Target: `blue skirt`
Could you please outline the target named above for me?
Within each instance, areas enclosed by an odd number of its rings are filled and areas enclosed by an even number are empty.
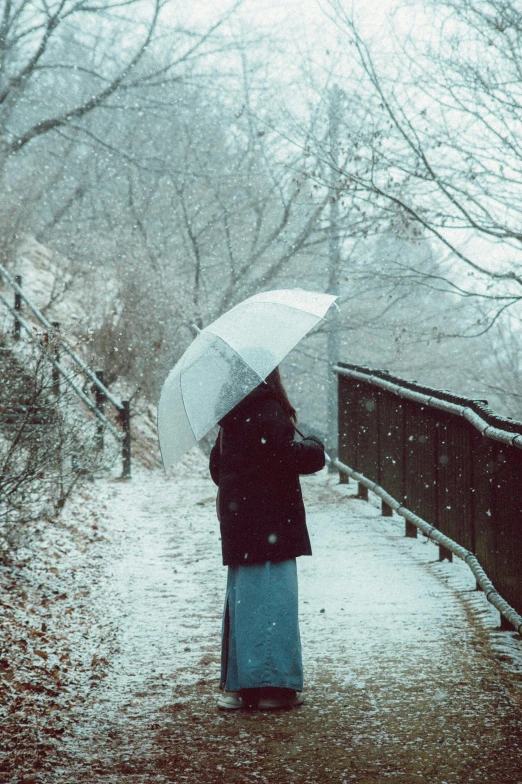
[[[288,688],[302,691],[303,683],[302,654],[298,620],[298,598],[297,567],[295,558],[281,562],[242,566],[228,567],[227,585],[222,630],[221,673],[220,688],[229,691],[270,686]]]

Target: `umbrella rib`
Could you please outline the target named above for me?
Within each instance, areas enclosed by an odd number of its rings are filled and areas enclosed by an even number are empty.
[[[165,474],[167,474],[167,470],[161,443],[161,440],[158,436],[158,440],[159,446],[161,459]],[[156,420],[158,435],[160,430],[159,425],[159,406],[158,409]]]
[[[206,330],[210,331],[212,335],[220,341],[231,351],[239,358],[239,360],[249,367],[252,371],[260,380],[264,382],[265,380],[257,371],[238,351],[219,335],[211,330],[207,326]]]
[[[182,402],[187,422],[191,431],[195,444],[197,444],[198,440],[195,434],[185,405],[185,401],[183,395],[183,390],[181,384],[181,380],[182,376],[181,369],[178,377],[179,383],[179,389],[181,402]]]
[[[325,316],[318,316],[317,313],[313,312],[309,310],[304,306],[299,306],[295,305],[285,302],[275,302],[272,300],[258,300],[257,302],[260,304],[272,304],[277,305],[295,310],[302,312],[307,313],[323,320],[325,319]],[[338,297],[335,295],[325,294],[321,296],[329,296],[333,298],[332,302],[329,306],[325,312],[325,315],[330,306]]]
[[[274,304],[282,307],[291,309],[297,311],[301,313],[306,313],[315,317],[322,320],[325,320],[325,316],[319,316],[315,313],[303,307],[299,307],[286,303],[274,303],[268,300],[266,301],[261,301],[261,304]]]

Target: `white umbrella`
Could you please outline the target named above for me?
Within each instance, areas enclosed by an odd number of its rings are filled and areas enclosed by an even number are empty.
[[[331,295],[295,289],[263,292],[243,301],[201,331],[169,374],[162,388],[158,409],[158,432],[161,452],[165,470],[198,441],[223,417],[264,380],[298,342],[323,318],[336,297]]]

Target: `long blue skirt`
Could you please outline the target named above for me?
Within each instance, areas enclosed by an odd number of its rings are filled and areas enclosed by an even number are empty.
[[[288,688],[303,691],[303,675],[301,645],[298,620],[298,588],[296,559],[291,559],[283,562],[244,566],[228,567],[227,585],[222,630],[221,673],[220,688],[229,691],[270,686]]]

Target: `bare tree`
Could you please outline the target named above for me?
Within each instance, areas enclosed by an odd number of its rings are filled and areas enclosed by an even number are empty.
[[[331,200],[330,191],[316,188],[310,172],[311,163],[266,126],[247,105],[247,99],[239,92],[232,97],[221,91],[177,85],[161,92],[162,99],[170,99],[140,116],[132,114],[105,133],[105,147],[93,146],[68,172],[80,169],[84,190],[76,200],[70,200],[64,191],[65,210],[43,230],[42,238],[52,242],[62,235],[65,253],[85,255],[85,263],[112,265],[122,285],[121,294],[135,304],[144,291],[154,292],[147,307],[136,309],[135,334],[146,335],[137,312],[170,335],[179,352],[190,337],[189,323],[207,323],[240,299],[271,285],[309,281],[324,287],[325,273],[321,254],[328,235],[327,211]],[[122,326],[123,303],[119,299],[108,306],[107,317]],[[85,252],[77,244],[67,246],[79,231],[83,233]],[[180,322],[187,326],[180,342],[175,339]],[[106,336],[115,332],[106,319]],[[145,100],[153,104],[153,90]],[[124,149],[125,155],[112,154]]]
[[[23,543],[31,536],[31,523],[43,517],[51,518],[61,510],[74,487],[83,479],[101,468],[112,464],[118,452],[108,445],[104,453],[100,452],[99,430],[92,418],[79,409],[78,401],[64,382],[60,387],[53,375],[47,352],[52,350],[52,345],[47,342],[41,351],[35,344],[32,351],[27,347],[20,355],[7,348],[2,340],[0,351],[2,382],[0,390],[0,546],[4,551]]]
[[[192,65],[204,53],[217,48],[213,36],[235,8],[225,14],[207,30],[198,34],[194,31],[166,30],[165,13],[171,4],[169,0],[102,0],[93,4],[80,0],[52,0],[48,3],[29,0],[4,0],[0,16],[0,147],[2,160],[19,153],[35,139],[79,123],[99,108],[115,109],[114,101],[121,99],[128,108],[133,107],[135,93],[141,89],[180,80],[180,68]],[[161,52],[170,52],[161,62],[151,56],[161,39]],[[170,47],[166,47],[164,39],[169,32]],[[126,46],[113,44],[124,39],[128,42]]]
[[[436,31],[429,43],[414,34],[396,45],[394,69],[384,68],[360,33],[353,18],[341,0],[331,0],[330,15],[350,43],[359,69],[362,88],[357,99],[371,107],[371,119],[359,141],[358,154],[366,163],[366,167],[341,166],[341,176],[370,194],[375,204],[395,206],[410,221],[429,234],[451,262],[442,276],[411,266],[409,270],[438,292],[452,292],[461,298],[480,299],[484,320],[466,333],[473,337],[490,328],[506,309],[518,306],[522,295],[522,278],[519,272],[522,235],[519,230],[522,205],[519,95],[520,91],[522,16],[512,4],[491,0],[451,0],[425,6],[429,25]]]
[[[493,409],[500,410],[506,415],[522,421],[522,348],[520,338],[520,320],[511,314],[509,318],[516,323],[510,324],[498,323],[485,335],[486,349],[482,354],[480,363],[474,362],[468,362],[468,370],[470,379],[481,396],[487,396]]]

